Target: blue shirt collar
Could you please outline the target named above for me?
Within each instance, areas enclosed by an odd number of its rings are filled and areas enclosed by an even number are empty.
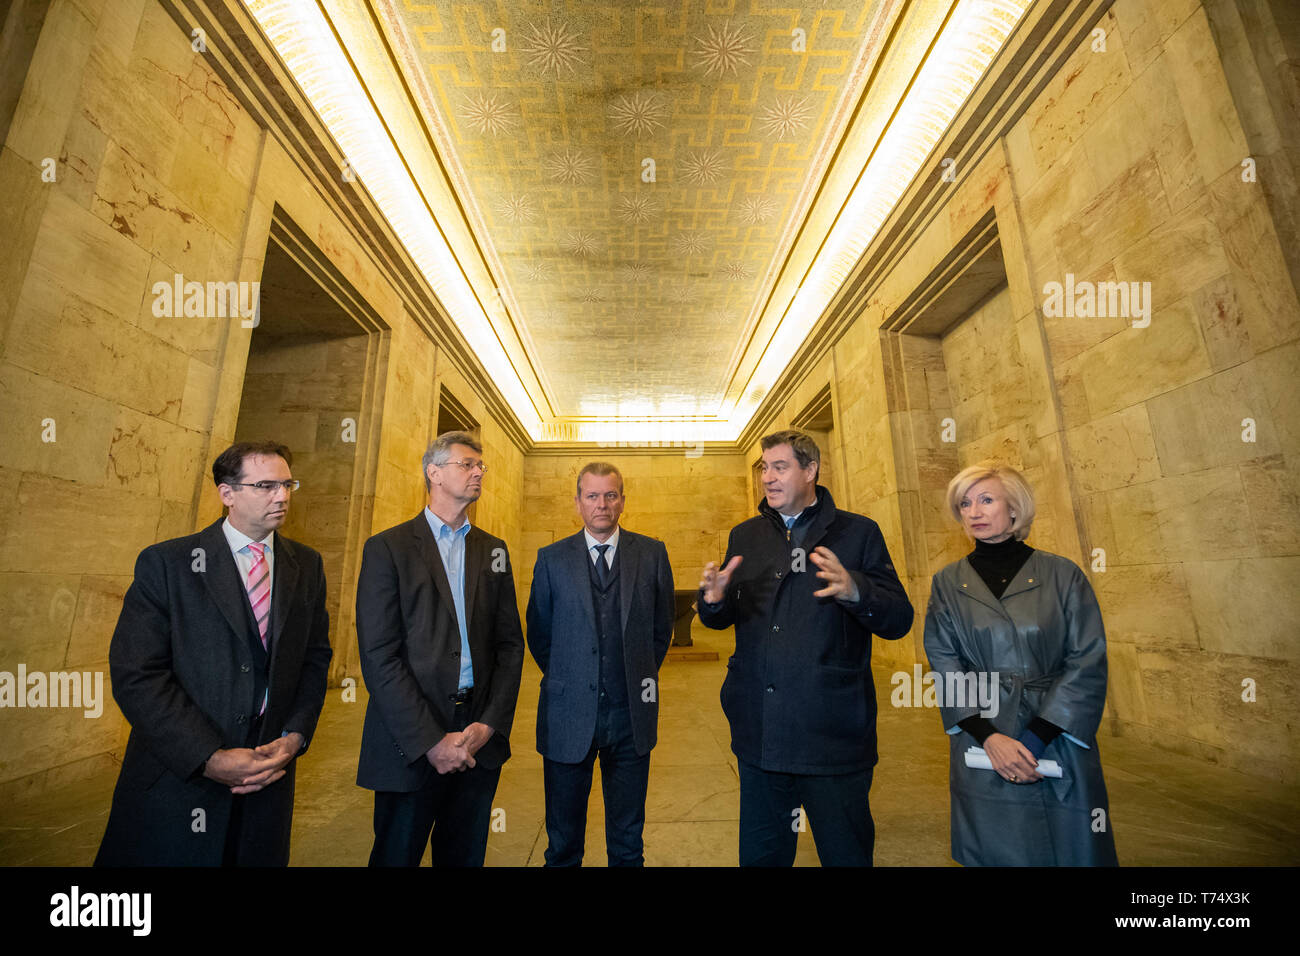
[[[424,515],[436,540],[441,536],[442,530],[445,526],[452,534],[464,537],[468,532],[470,525],[468,518],[463,522],[459,528],[452,529],[426,506],[424,510]]]

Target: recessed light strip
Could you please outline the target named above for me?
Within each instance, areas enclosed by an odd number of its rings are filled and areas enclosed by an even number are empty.
[[[821,252],[787,306],[787,310],[747,388],[729,417],[733,423],[747,423],[788,365],[928,157],[1032,0],[965,0],[944,31],[871,161],[858,181]]]
[[[395,148],[316,4],[291,0],[243,0],[344,153],[348,165],[369,192],[486,371],[534,441],[540,437],[540,421],[517,374],[491,328],[490,323],[453,256],[430,209],[403,166]]]

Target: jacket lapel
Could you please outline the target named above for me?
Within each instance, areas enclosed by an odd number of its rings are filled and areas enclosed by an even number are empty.
[[[818,508],[803,536],[801,546],[806,554],[811,554],[824,538],[835,517],[835,509],[828,491],[818,486],[819,501]]]
[[[1001,602],[995,598],[982,579],[967,559],[963,558],[958,564],[958,592],[984,605],[1004,617],[1009,617]]]
[[[479,581],[490,558],[484,533],[472,526],[466,535],[465,550],[465,576],[466,626],[468,635],[474,634],[474,619],[475,597]]]
[[[584,532],[580,531],[567,540],[572,543],[565,549],[565,558],[566,570],[570,580],[575,582],[575,586],[588,595],[588,599],[577,601],[583,610],[584,621],[587,632],[596,634],[596,624],[591,579],[591,557],[587,548]]]
[[[228,542],[221,527],[224,517],[200,532],[199,540],[205,556],[206,566],[203,578],[206,588],[236,637],[242,639],[247,637],[249,625],[249,614],[245,609],[248,604],[247,591],[242,581]]]
[[[621,621],[622,629],[626,633],[633,595],[640,550],[634,536],[624,530],[620,530],[619,546],[616,553],[616,559],[620,566],[619,572],[622,580],[620,587]]]
[[[276,653],[296,588],[299,575],[299,566],[291,544],[277,532],[274,536],[274,554],[270,641],[272,653]]]
[[[450,616],[454,627],[456,623],[455,605],[448,580],[438,547],[427,519],[422,511],[409,523],[416,542],[417,549],[435,585],[446,613]]]
[[[1004,604],[1009,597],[1040,587],[1041,582],[1040,570],[1037,560],[1038,553],[1036,549],[1013,578],[1004,592],[1002,598]]]
[[[1013,617],[1005,606],[1006,600],[1015,595],[1038,588],[1041,583],[1036,550],[1016,574],[1008,585],[1000,600],[995,597],[967,559],[963,559],[958,566],[958,591],[1010,619]]]

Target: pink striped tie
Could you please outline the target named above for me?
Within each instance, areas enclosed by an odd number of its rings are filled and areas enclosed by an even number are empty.
[[[253,562],[249,570],[246,584],[249,598],[256,620],[263,646],[267,649],[267,628],[270,608],[271,586],[269,567],[265,558],[265,545],[259,542],[252,542],[246,546],[245,550],[249,550],[253,555]]]

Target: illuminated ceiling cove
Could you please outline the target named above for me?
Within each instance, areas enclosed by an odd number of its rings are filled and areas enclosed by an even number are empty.
[[[660,2],[461,2],[457,0],[244,0],[339,145],[360,185],[369,191],[509,405],[535,441],[733,441],[756,412],[1031,0],[840,0],[827,4]]]

